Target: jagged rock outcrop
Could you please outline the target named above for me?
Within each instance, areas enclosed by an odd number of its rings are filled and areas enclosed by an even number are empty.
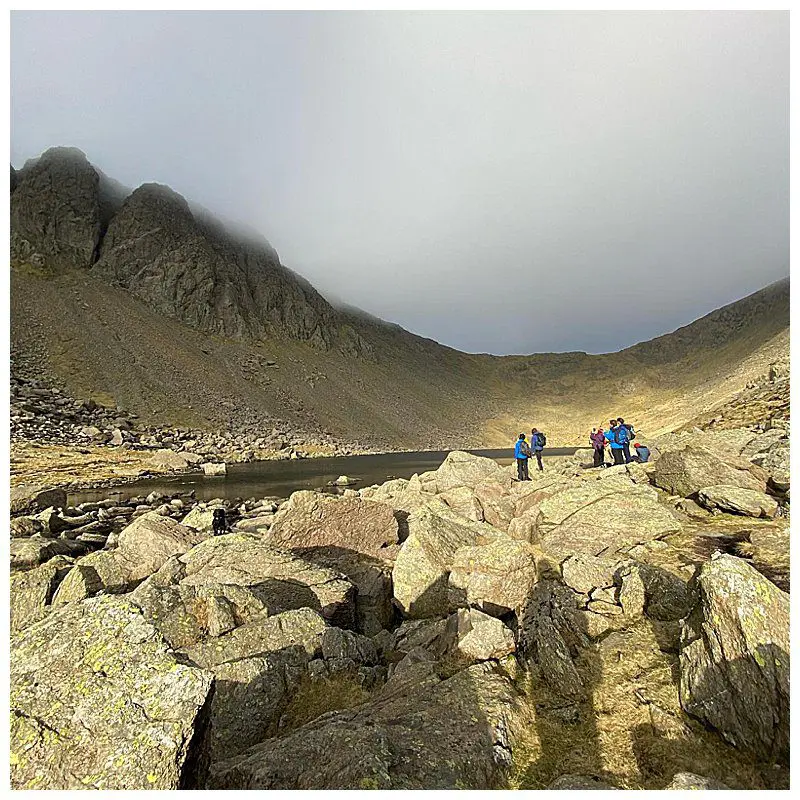
[[[765,760],[789,763],[789,676],[790,672],[789,597],[740,558],[719,554],[701,567],[697,577],[699,603],[682,630],[680,661],[680,702],[686,711],[713,726],[733,745],[752,751]]]
[[[67,605],[27,628],[12,641],[11,666],[11,782],[14,789],[188,789],[194,776],[197,740],[203,732],[212,682],[211,673],[177,662],[157,630],[146,622],[137,608],[121,598],[101,597]]]
[[[700,504],[709,509],[717,509],[731,513],[758,518],[763,517],[774,517],[778,509],[777,501],[764,493],[738,487],[725,485],[716,485],[702,488],[698,494],[698,500]]]
[[[459,788],[478,789],[500,787],[508,769],[513,743],[513,710],[516,693],[512,682],[486,664],[475,664],[442,681],[429,661],[414,664],[390,680],[370,702],[356,708],[327,714],[278,739],[268,739],[233,758],[211,765],[208,789],[414,789]]]
[[[102,216],[99,191],[100,177],[81,151],[73,148],[56,147],[48,150],[34,163],[29,162],[17,177],[17,185],[11,196],[11,262],[26,263],[51,269],[90,268],[95,259],[102,232]]]
[[[182,197],[167,187],[156,184],[144,184],[131,194],[111,221],[101,246],[94,273],[130,291],[156,310],[198,329],[227,336],[261,338],[267,335],[288,336],[328,348],[337,336],[337,323],[335,311],[308,283],[281,265],[276,254],[268,244],[238,241],[219,224],[194,213]]]

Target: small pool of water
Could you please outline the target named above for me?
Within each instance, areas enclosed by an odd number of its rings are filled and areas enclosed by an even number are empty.
[[[424,451],[326,458],[254,462],[228,465],[228,475],[218,477],[207,477],[202,474],[186,474],[172,477],[164,476],[142,480],[120,486],[84,490],[68,494],[68,504],[74,506],[115,496],[123,501],[135,496],[144,496],[154,491],[167,495],[194,490],[197,500],[274,497],[283,499],[295,491],[306,489],[337,490],[327,485],[343,474],[357,481],[353,488],[358,488],[384,482],[392,478],[410,478],[413,474],[437,469],[450,451]],[[471,450],[475,454],[492,458],[504,466],[513,462],[511,449],[495,450]],[[544,451],[545,462],[548,457],[570,455],[575,452],[575,448],[551,448]]]

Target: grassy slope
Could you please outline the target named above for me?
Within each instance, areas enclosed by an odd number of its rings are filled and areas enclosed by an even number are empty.
[[[502,357],[464,354],[365,315],[343,312],[342,323],[352,325],[372,346],[372,356],[358,359],[284,340],[249,343],[201,334],[176,321],[153,314],[141,301],[80,271],[53,276],[22,267],[11,271],[12,352],[17,362],[58,376],[76,396],[115,402],[154,423],[214,427],[235,419],[271,429],[271,417],[284,418],[301,431],[321,427],[345,438],[388,447],[506,446],[518,431],[535,426],[547,430],[550,444],[581,444],[589,427],[615,414],[628,417],[652,434],[684,424],[702,409],[730,398],[788,348],[788,290],[769,289],[675,333],[612,355],[589,356],[581,353]],[[247,367],[257,357],[276,360],[277,367]]]

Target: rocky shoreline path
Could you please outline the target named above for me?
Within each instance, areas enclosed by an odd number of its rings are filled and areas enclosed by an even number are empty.
[[[119,506],[113,498],[68,508],[63,488],[48,485],[17,499],[11,521],[11,772],[13,788],[66,789],[671,788],[777,789],[789,786],[789,485],[787,432],[738,429],[668,435],[652,442],[653,463],[587,470],[590,454],[582,450],[522,484],[493,460],[454,450],[437,470],[333,495],[301,490],[281,503],[271,498],[200,503],[189,494],[139,497]],[[214,537],[211,518],[216,507],[226,508],[231,531]]]

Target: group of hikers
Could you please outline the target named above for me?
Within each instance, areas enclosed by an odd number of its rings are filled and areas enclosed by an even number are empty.
[[[529,444],[524,433],[520,433],[514,449],[514,453],[517,463],[518,481],[529,481],[528,462],[528,458],[536,458],[539,470],[543,472],[542,452],[546,444],[546,434],[532,427],[531,434],[531,440]]]
[[[620,418],[611,419],[607,431],[602,427],[593,428],[589,438],[593,449],[593,467],[604,467],[634,462],[644,463],[649,460],[650,450],[644,445],[634,441],[635,433],[634,427]],[[518,481],[529,481],[528,461],[531,457],[536,459],[539,470],[543,472],[542,453],[546,444],[546,435],[533,427],[529,444],[524,433],[520,433],[514,447],[514,454],[517,464]],[[606,445],[610,446],[613,464],[606,463],[605,455]],[[635,451],[635,455],[631,455],[631,442]]]
[[[644,445],[633,441],[633,445],[636,455],[632,456],[630,451],[631,443],[635,435],[635,431],[632,425],[625,422],[623,418],[610,419],[609,429],[604,431],[603,427],[593,428],[589,438],[593,449],[593,467],[605,467],[605,452],[606,444],[610,445],[614,465],[635,462],[644,463],[648,461],[650,456],[650,450]]]

